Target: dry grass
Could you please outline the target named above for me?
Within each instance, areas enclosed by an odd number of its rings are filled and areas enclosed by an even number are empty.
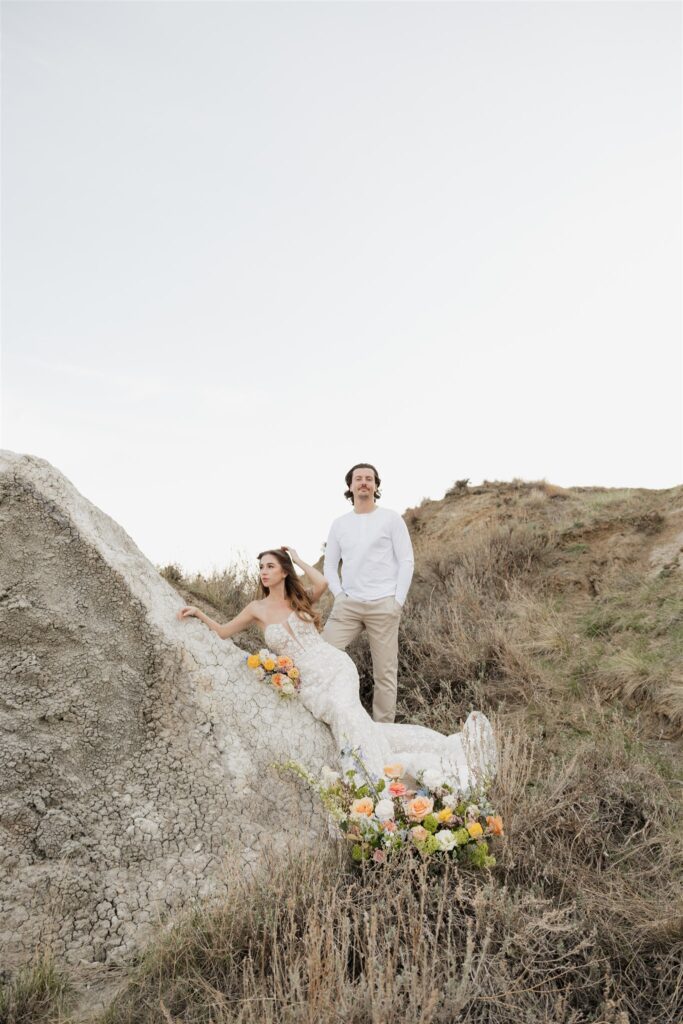
[[[643,740],[656,724],[661,735],[678,736],[683,729],[683,605],[678,572],[646,575],[646,545],[667,526],[667,513],[683,495],[656,503],[656,493],[555,488],[544,480],[461,488],[439,503],[424,503],[409,516],[417,547],[416,577],[401,622],[399,717],[451,732],[472,707],[484,707],[495,719],[502,759],[493,797],[507,824],[491,874],[428,869],[408,858],[380,869],[351,870],[344,850],[301,854],[269,864],[260,879],[247,881],[236,867],[230,897],[219,910],[188,913],[132,967],[128,986],[99,1024],[264,1024],[335,1021],[388,1024],[404,1018],[425,1024],[679,1024],[683,1018],[683,911],[680,900],[681,867],[680,770],[663,741]],[[240,567],[210,577],[176,578],[173,566],[165,574],[184,595],[229,619],[253,596],[254,576]],[[363,700],[371,701],[371,661],[363,639],[351,651],[359,667]]]
[[[683,932],[675,903],[682,845],[675,837],[675,815],[659,778],[643,764],[635,765],[614,730],[600,728],[565,760],[549,758],[519,722],[498,732],[503,759],[494,797],[506,820],[506,838],[498,846],[498,866],[489,874],[430,867],[411,856],[380,869],[350,870],[344,850],[300,855],[270,864],[258,879],[248,881],[236,870],[230,897],[219,910],[189,913],[138,963],[126,992],[108,1009],[100,1024],[209,1024],[271,1024],[328,1021],[387,1024],[403,1018],[428,1024],[452,1022],[497,1024],[649,1021],[653,1024],[675,1024],[683,1011]]]
[[[401,621],[399,641],[400,710],[407,718],[414,718],[420,703],[434,701],[446,691],[450,705],[450,716],[462,717],[475,705],[489,709],[503,704],[529,702],[544,684],[551,688],[552,678],[544,679],[543,667],[538,660],[539,645],[552,644],[554,650],[568,645],[564,624],[545,597],[538,578],[553,552],[554,538],[553,528],[531,524],[500,525],[494,522],[474,527],[456,543],[440,540],[423,544],[417,564],[415,581]],[[367,642],[362,638],[349,650],[360,669],[362,696],[369,707],[373,670]],[[543,630],[536,629],[542,620]]]
[[[65,1013],[71,986],[67,977],[58,967],[49,952],[44,952],[18,971],[11,981],[0,987],[0,1024],[51,1024]]]
[[[614,586],[595,600],[577,618],[577,629],[581,638],[581,652],[574,659],[574,671],[610,699],[617,698],[632,709],[645,708],[658,718],[663,735],[675,736],[683,733],[683,594],[678,577],[665,573],[647,579],[642,573],[624,572]]]
[[[178,591],[186,602],[197,605],[208,614],[222,622],[231,620],[251,601],[257,596],[258,584],[258,573],[255,567],[245,562],[236,562],[221,572],[215,571],[209,575],[199,574],[185,576],[177,565],[166,566],[159,571]],[[254,650],[263,646],[263,636],[255,626],[240,635],[238,639],[240,646]]]

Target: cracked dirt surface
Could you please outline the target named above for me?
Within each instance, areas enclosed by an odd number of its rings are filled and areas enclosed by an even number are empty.
[[[72,965],[122,965],[145,943],[158,920],[198,899],[221,899],[225,859],[239,857],[246,867],[257,865],[262,851],[328,834],[325,822],[305,789],[270,767],[294,757],[314,770],[336,759],[330,731],[297,702],[285,703],[248,673],[242,651],[230,641],[222,641],[198,622],[177,622],[175,615],[182,601],[120,526],[80,495],[70,482],[44,459],[0,451],[0,946],[4,950],[3,969],[11,971],[48,943],[58,959]]]

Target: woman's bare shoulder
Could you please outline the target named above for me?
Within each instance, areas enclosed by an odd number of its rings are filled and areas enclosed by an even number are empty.
[[[267,617],[264,606],[264,599],[259,599],[251,602],[247,607],[251,613],[258,621],[263,622]]]

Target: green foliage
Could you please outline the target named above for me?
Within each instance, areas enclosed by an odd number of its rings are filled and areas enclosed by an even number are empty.
[[[466,853],[467,859],[471,866],[479,868],[491,868],[495,866],[496,862],[496,858],[490,855],[486,841],[481,841],[466,847]]]
[[[462,827],[462,828],[455,830],[454,835],[456,842],[459,846],[463,846],[469,843],[471,838],[469,833],[466,828]]]

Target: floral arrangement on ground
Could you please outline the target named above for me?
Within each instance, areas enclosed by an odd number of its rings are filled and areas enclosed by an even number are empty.
[[[491,868],[496,864],[488,843],[504,835],[503,822],[490,803],[487,794],[488,780],[484,779],[476,789],[462,791],[454,779],[437,770],[429,769],[416,774],[417,786],[411,786],[401,764],[386,765],[380,778],[368,770],[358,748],[346,748],[342,753],[342,764],[352,764],[342,774],[324,766],[319,780],[298,762],[289,762],[283,766],[305,780],[318,795],[340,833],[351,845],[351,857],[357,862],[385,863],[390,856],[402,850],[416,852],[423,858],[446,857],[477,868]]]

